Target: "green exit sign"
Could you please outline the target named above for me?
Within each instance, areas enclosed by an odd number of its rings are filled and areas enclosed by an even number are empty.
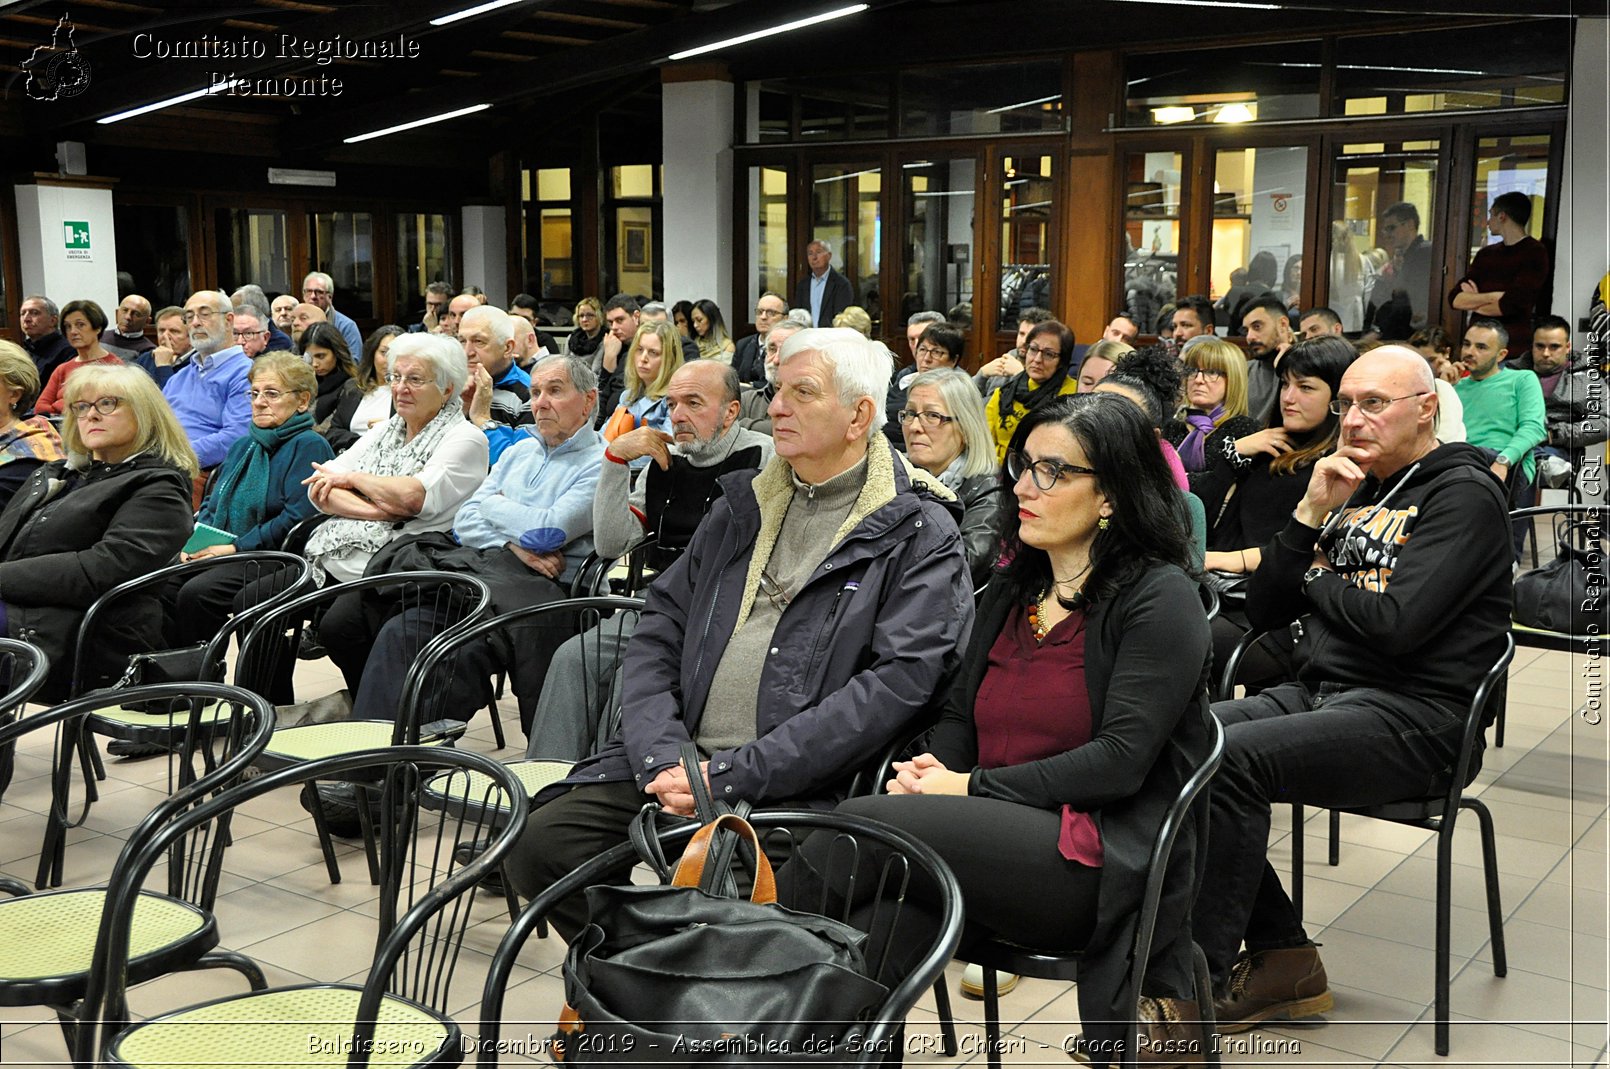
[[[91,246],[89,222],[85,221],[64,221],[64,230],[65,248],[69,250],[88,250]]]

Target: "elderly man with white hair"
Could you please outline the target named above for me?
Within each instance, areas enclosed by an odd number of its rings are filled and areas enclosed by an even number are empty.
[[[1219,1030],[1239,1032],[1266,1020],[1321,1014],[1333,1006],[1324,965],[1266,856],[1272,803],[1302,803],[1330,808],[1381,804],[1443,791],[1460,746],[1464,717],[1477,686],[1503,651],[1511,607],[1511,559],[1504,493],[1478,449],[1463,443],[1439,444],[1434,431],[1438,402],[1429,365],[1414,349],[1385,345],[1358,358],[1345,372],[1331,407],[1342,419],[1336,452],[1318,461],[1293,516],[1271,542],[1249,584],[1245,612],[1256,630],[1283,627],[1302,617],[1301,649],[1307,650],[1297,680],[1212,708],[1226,729],[1226,756],[1212,787],[1206,873],[1193,913],[1193,929],[1214,977]]]
[[[363,351],[363,338],[354,320],[337,310],[332,303],[336,285],[328,273],[314,271],[305,276],[302,288],[302,301],[315,305],[323,311],[328,321],[338,329],[347,343],[349,352],[360,355]]]
[[[530,408],[531,376],[516,360],[515,326],[524,322],[492,305],[480,305],[466,311],[460,319],[456,334],[469,363],[470,388],[464,399],[469,419],[483,429],[529,425],[533,419]]]
[[[888,353],[850,329],[811,329],[792,335],[780,353],[777,392],[771,404],[776,457],[757,475],[730,473],[683,556],[655,582],[625,656],[621,731],[615,740],[542,795],[507,869],[518,892],[533,896],[596,852],[626,839],[630,819],[650,800],[679,816],[693,814],[691,787],[679,759],[685,743],[697,745],[703,775],[716,799],[760,805],[830,804],[843,796],[851,776],[928,708],[973,622],[971,586],[951,493],[895,453],[881,433],[884,391],[892,370]],[[550,920],[569,939],[581,928],[585,903],[577,896],[558,905]]]

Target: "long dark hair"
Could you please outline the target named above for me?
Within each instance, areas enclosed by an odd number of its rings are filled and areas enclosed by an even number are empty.
[[[299,355],[306,356],[309,349],[316,345],[327,349],[335,356],[336,367],[332,374],[338,371],[343,372],[349,378],[357,378],[357,368],[345,339],[340,330],[330,323],[323,322],[312,324],[306,328],[301,338]]]
[[[1012,448],[1019,451],[1035,428],[1058,423],[1072,434],[1097,473],[1096,485],[1114,507],[1107,529],[1098,530],[1091,547],[1090,572],[1082,593],[1087,602],[1098,602],[1118,592],[1150,564],[1172,563],[1189,573],[1193,570],[1190,526],[1183,498],[1157,445],[1157,436],[1138,406],[1124,397],[1100,392],[1068,396],[1026,415],[1013,437]],[[1008,508],[1002,533],[1009,562],[1003,576],[1019,603],[1032,602],[1053,583],[1049,554],[1022,542],[1017,509]]]
[[[1351,342],[1340,336],[1327,334],[1298,341],[1289,348],[1281,361],[1280,373],[1282,386],[1298,378],[1310,377],[1325,381],[1331,392],[1331,400],[1335,399],[1344,372],[1357,356],[1357,351]],[[1340,417],[1328,411],[1323,422],[1296,441],[1292,451],[1270,461],[1270,470],[1277,475],[1290,475],[1306,469],[1333,450],[1339,437]]]

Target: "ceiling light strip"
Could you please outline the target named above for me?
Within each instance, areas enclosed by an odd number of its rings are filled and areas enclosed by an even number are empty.
[[[487,110],[492,106],[486,102],[471,106],[415,120],[343,139],[344,144],[353,144],[382,137],[435,123],[460,117]]]
[[[434,26],[444,26],[522,2],[522,0],[488,0],[490,1],[446,15],[431,19],[430,24]]]
[[[675,61],[746,43],[767,37],[789,32],[866,11],[871,6],[866,3],[858,3],[801,19],[672,54],[667,60]]]
[[[245,79],[233,78],[226,81],[160,101],[103,117],[96,120],[97,124],[110,124],[226,91],[244,83]]]

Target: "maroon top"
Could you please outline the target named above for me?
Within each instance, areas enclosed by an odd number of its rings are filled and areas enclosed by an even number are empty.
[[[1529,235],[1511,246],[1498,242],[1484,246],[1477,251],[1462,282],[1468,280],[1474,282],[1479,292],[1503,291],[1505,295],[1499,302],[1500,319],[1509,335],[1509,353],[1516,358],[1531,348],[1532,320],[1549,272],[1549,259],[1546,247]],[[1460,290],[1457,282],[1449,295],[1450,304]]]
[[[1036,643],[1025,606],[1014,609],[988,654],[988,664],[974,702],[979,768],[993,769],[1035,761],[1086,745],[1092,737],[1092,719],[1085,677],[1086,615],[1078,610],[1056,625],[1041,643]],[[1063,806],[1059,850],[1065,858],[1092,867],[1101,867],[1103,856],[1099,832],[1091,815]]]

